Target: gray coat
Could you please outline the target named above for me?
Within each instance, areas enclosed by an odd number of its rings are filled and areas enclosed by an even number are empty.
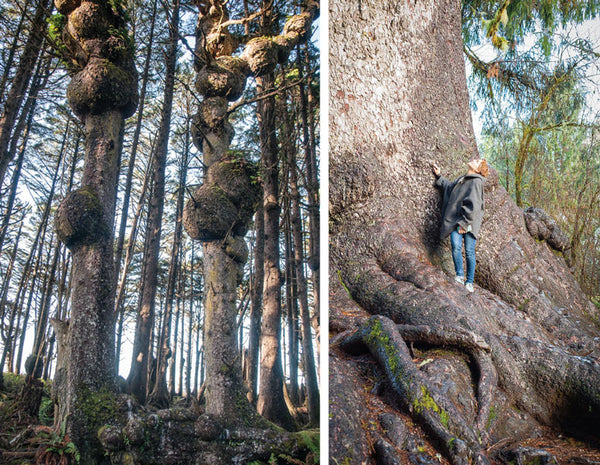
[[[460,226],[468,232],[471,232],[477,239],[479,232],[485,208],[483,191],[484,177],[478,174],[471,174],[459,177],[456,181],[452,182],[441,176],[436,180],[436,186],[441,188],[443,196],[442,205],[442,219],[440,235],[442,239],[446,238],[453,230]]]

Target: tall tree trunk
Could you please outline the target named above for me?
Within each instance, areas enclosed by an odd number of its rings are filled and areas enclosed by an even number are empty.
[[[304,374],[306,380],[307,400],[310,424],[317,426],[319,422],[319,413],[320,407],[317,371],[312,342],[310,309],[308,303],[308,292],[304,270],[304,246],[300,205],[300,196],[298,184],[296,157],[294,150],[288,150],[288,164],[290,172],[290,177],[289,181],[291,202],[291,226],[294,248],[294,257],[293,264],[295,268],[295,276],[297,285],[302,327],[302,347]]]
[[[125,298],[126,284],[130,265],[134,255],[138,230],[138,223],[141,217],[143,208],[145,203],[145,198],[152,175],[152,157],[150,157],[147,168],[144,175],[144,179],[138,202],[131,226],[128,241],[128,245],[125,256],[125,262],[123,266],[121,276],[119,280],[116,293],[115,308],[115,312],[118,316],[118,326],[116,348],[116,363],[115,372],[119,373],[119,362],[121,347],[121,343],[125,309],[123,307],[123,303]]]
[[[177,394],[181,396],[183,395],[183,377],[185,361],[184,357],[185,353],[184,347],[185,333],[184,329],[185,327],[184,308],[185,310],[184,300],[181,296],[185,295],[186,282],[188,277],[186,273],[181,273],[178,284],[177,311],[178,316],[181,318],[181,329],[179,333],[176,333],[176,338],[178,334],[180,334],[179,368],[178,387]],[[190,266],[192,277],[191,281],[193,282],[194,247],[193,243],[192,246],[190,261]],[[190,292],[191,299],[193,297],[192,292]]]
[[[302,135],[305,159],[306,177],[305,187],[307,192],[308,202],[309,230],[309,248],[308,265],[311,270],[314,298],[312,325],[316,335],[315,339],[317,343],[317,353],[319,353],[320,329],[320,246],[320,216],[319,185],[315,136],[316,128],[314,106],[314,97],[312,87],[312,77],[311,60],[309,54],[308,45],[304,45],[304,54],[298,53],[296,62],[299,72],[299,79],[306,75],[307,81],[299,83],[300,108]],[[301,61],[303,56],[307,67],[306,72]],[[300,46],[297,51],[300,52]]]
[[[1,294],[0,295],[0,321],[4,322],[5,321],[4,317],[6,313],[6,307],[8,291],[10,284],[18,247],[18,242],[21,236],[23,222],[21,220],[18,231],[5,275]],[[12,347],[12,329],[14,326],[15,310],[13,305],[13,309],[10,313],[10,317],[6,334],[4,330],[4,324],[0,331],[0,335],[2,339],[4,347],[0,361],[0,390],[4,390],[4,382],[3,373],[7,355],[8,355],[7,348]]]
[[[229,158],[228,149],[233,131],[226,113],[228,102],[238,99],[244,89],[245,79],[240,66],[228,57],[233,51],[231,36],[226,28],[220,29],[219,22],[227,20],[228,14],[224,4],[217,0],[211,5],[201,5],[200,9],[195,66],[198,73],[197,86],[206,96],[200,107],[195,127],[194,142],[203,150],[204,162],[208,169],[204,184],[197,190],[186,206],[184,220],[185,229],[193,239],[202,241],[204,254],[204,340],[206,363],[206,413],[220,417],[225,424],[232,424],[242,415],[251,422],[256,415],[243,393],[241,366],[237,345],[237,312],[236,299],[237,287],[242,276],[243,264],[247,258],[247,248],[243,237],[253,212],[255,190],[250,178],[252,171],[249,162]],[[213,47],[207,39],[216,33],[226,44],[222,49]],[[230,76],[222,87],[210,74]],[[210,113],[221,115],[214,120]]]
[[[49,12],[50,0],[39,0],[32,22],[30,32],[27,40],[25,44],[23,53],[12,81],[11,88],[7,97],[2,114],[0,118],[0,185],[2,185],[7,167],[11,160],[8,150],[14,126],[16,120],[24,98],[41,49],[45,32],[47,28],[46,18]]]
[[[157,5],[157,0],[154,0],[152,4],[152,12],[150,18],[150,30],[147,36],[145,62],[141,78],[139,105],[137,119],[131,145],[131,154],[128,161],[128,166],[124,191],[123,196],[123,202],[116,248],[115,251],[115,275],[118,279],[120,273],[125,234],[127,228],[127,224],[132,183],[137,153],[144,115],[145,98],[149,75],[154,39]],[[115,307],[119,312],[119,305]]]
[[[172,397],[176,392],[176,375],[177,357],[179,349],[178,339],[179,329],[180,311],[181,307],[180,303],[182,275],[185,269],[185,264],[183,261],[181,248],[179,260],[181,264],[181,269],[178,274],[176,286],[176,301],[175,322],[173,334],[173,346],[171,358],[173,359],[170,367],[169,380],[169,390]]]
[[[186,131],[186,142],[180,166],[178,189],[176,207],[176,221],[172,245],[165,300],[165,308],[158,346],[159,354],[157,360],[156,380],[150,395],[150,402],[155,405],[162,406],[168,405],[169,395],[166,376],[168,359],[172,356],[170,349],[172,311],[178,273],[180,268],[178,259],[180,255],[183,226],[182,225],[182,218],[187,171],[189,136],[189,126]]]
[[[192,362],[193,358],[192,357],[192,338],[194,323],[194,311],[193,298],[190,301],[190,307],[188,316],[187,349],[186,351],[187,363],[185,367],[185,393],[188,397],[191,396],[191,384]],[[193,283],[192,288],[193,290]]]
[[[149,207],[149,214],[146,232],[147,247],[144,259],[145,265],[142,279],[144,283],[140,309],[138,316],[133,351],[132,365],[128,379],[129,389],[139,401],[144,402],[149,388],[146,367],[149,363],[150,352],[149,340],[153,325],[158,272],[158,261],[160,248],[164,202],[165,178],[175,77],[176,68],[177,48],[179,37],[179,0],[174,0],[170,23],[169,47],[166,52],[164,97],[157,143],[155,151],[153,168],[154,182]]]
[[[286,313],[288,337],[288,360],[286,364],[289,370],[289,384],[288,391],[290,399],[294,405],[298,405],[300,401],[298,379],[299,357],[299,329],[298,306],[297,302],[298,296],[297,278],[295,269],[294,256],[294,251],[289,214],[290,207],[289,196],[286,192],[284,203],[285,203],[286,217],[284,225],[286,264],[285,273],[286,295]]]
[[[241,369],[236,337],[236,290],[243,273],[243,265],[247,259],[247,247],[243,238],[254,211],[258,190],[253,180],[256,171],[249,161],[232,158],[228,151],[234,131],[228,120],[228,101],[233,101],[240,97],[244,89],[246,75],[251,73],[257,76],[272,72],[279,58],[286,54],[272,53],[275,47],[281,47],[280,51],[287,51],[305,37],[317,9],[315,4],[302,17],[294,16],[288,20],[287,25],[294,23],[298,28],[284,28],[285,35],[280,36],[278,42],[267,36],[248,42],[240,59],[230,58],[237,45],[227,29],[219,24],[229,18],[224,4],[218,1],[201,4],[197,33],[195,66],[198,73],[196,85],[205,98],[201,103],[194,129],[194,143],[203,150],[204,163],[208,168],[204,184],[196,190],[184,211],[184,226],[192,239],[203,241],[205,280],[205,314],[204,337],[206,364],[206,412],[220,417],[225,424],[230,424],[242,415],[254,422],[259,420],[243,393]],[[268,239],[279,243],[277,237]]]
[[[120,157],[122,146],[124,119],[132,115],[137,105],[137,79],[133,58],[125,38],[111,35],[111,31],[123,30],[126,25],[122,9],[110,7],[107,3],[95,4],[85,1],[80,4],[61,3],[61,12],[67,16],[67,28],[77,34],[77,50],[94,50],[93,54],[83,56],[73,53],[82,70],[73,76],[67,92],[69,103],[74,112],[84,122],[85,140],[85,158],[81,186],[67,195],[56,212],[55,223],[59,238],[72,251],[72,304],[69,334],[68,371],[64,398],[67,432],[81,453],[81,462],[92,465],[108,462],[100,447],[97,434],[99,428],[107,421],[106,409],[89,406],[97,405],[100,399],[110,399],[115,389],[114,363],[115,355],[114,333],[115,329],[114,307],[115,287],[113,247],[115,209]],[[80,18],[93,12],[99,27],[91,32]]]
[[[262,160],[264,222],[265,226],[264,279],[261,336],[260,386],[257,407],[260,414],[289,430],[295,427],[293,419],[285,403],[283,392],[284,383],[280,343],[281,339],[281,290],[279,260],[279,217],[280,213],[279,196],[279,166],[277,142],[275,135],[275,98],[267,98],[257,103],[257,113],[259,117],[259,125]],[[258,93],[272,90],[274,86],[274,75],[270,73],[256,78]]]
[[[262,298],[264,275],[264,215],[262,205],[260,205],[255,215],[255,232],[254,259],[253,272],[251,276],[251,301],[250,324],[248,335],[248,351],[247,362],[248,372],[247,379],[249,392],[248,397],[251,403],[255,406],[258,396],[258,378],[259,360],[260,332],[262,312]]]
[[[358,464],[375,460],[388,463],[401,460],[396,449],[405,449],[407,443],[381,431],[404,428],[400,414],[375,415],[367,408],[377,402],[395,399],[429,435],[430,441],[452,464],[497,462],[497,450],[520,442],[543,424],[596,439],[600,432],[596,419],[600,413],[600,372],[597,357],[598,311],[586,299],[561,258],[554,256],[546,243],[534,241],[526,229],[522,212],[498,183],[498,174],[492,169],[485,184],[486,209],[477,251],[476,292],[470,293],[455,281],[449,246],[439,243],[440,204],[429,162],[436,162],[446,172],[462,169],[477,151],[472,126],[464,65],[460,2],[453,0],[414,2],[371,1],[331,3],[330,78],[331,149],[330,154],[330,326],[332,334],[330,373],[330,454]],[[380,396],[365,389],[376,379],[386,379]],[[472,364],[434,350],[449,346]],[[368,354],[374,362],[365,374],[363,357],[355,359],[354,354]],[[451,384],[458,387],[459,394],[446,390]],[[518,422],[513,415],[515,406],[520,411]]]

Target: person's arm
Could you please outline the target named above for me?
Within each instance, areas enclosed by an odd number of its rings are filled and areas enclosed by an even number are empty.
[[[483,207],[482,201],[483,197],[483,184],[481,180],[477,179],[470,182],[470,188],[462,203],[461,211],[462,217],[458,222],[459,228],[459,233],[466,233],[472,231],[472,224],[475,216],[479,214]]]
[[[441,171],[439,167],[434,163],[430,163],[431,168],[433,173],[436,177],[436,181],[435,183],[436,187],[440,187],[445,190],[451,183],[450,182],[450,181],[441,175]]]

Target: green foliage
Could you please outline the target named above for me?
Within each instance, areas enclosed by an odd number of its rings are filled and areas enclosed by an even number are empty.
[[[52,458],[51,457],[55,455],[63,456],[67,456],[67,463],[80,463],[81,456],[79,450],[73,442],[69,440],[68,436],[59,435],[51,430],[44,430],[39,433],[39,435],[43,440],[41,447],[43,450],[39,457],[40,463],[58,463],[56,462],[51,462]]]
[[[51,399],[47,397],[42,397],[42,401],[40,406],[39,415],[39,420],[42,425],[49,426],[53,426],[54,416],[54,405]]]
[[[3,374],[4,390],[7,392],[11,392],[16,393],[20,391],[25,383],[25,375],[20,375],[13,373],[8,372]]]
[[[67,22],[67,17],[59,13],[55,13],[47,19],[48,25],[48,35],[51,40],[58,44],[62,42],[61,35],[63,29]]]
[[[121,51],[133,55],[135,54],[135,44],[133,36],[129,34],[127,28],[123,27],[112,27],[112,26],[108,28],[108,32],[111,36],[116,37],[122,40],[126,47]]]
[[[600,2],[596,0],[587,0],[579,2],[566,2],[558,0],[552,0],[539,2],[534,0],[506,0],[502,2],[486,0],[463,0],[462,5],[463,36],[467,45],[477,45],[498,35],[503,38],[510,47],[522,40],[526,35],[539,30],[538,41],[547,57],[554,46],[554,34],[558,28],[570,24],[579,24],[598,15],[600,7]],[[499,45],[505,42],[499,40]]]

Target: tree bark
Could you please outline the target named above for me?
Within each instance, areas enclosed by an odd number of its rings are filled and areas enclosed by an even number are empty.
[[[114,302],[115,284],[113,247],[116,198],[120,156],[122,147],[124,118],[131,116],[137,105],[137,78],[132,54],[123,37],[112,36],[111,31],[125,29],[124,11],[118,7],[84,1],[80,4],[61,3],[61,12],[67,16],[67,30],[75,32],[76,50],[72,50],[72,57],[83,68],[72,77],[67,93],[69,103],[74,112],[84,122],[85,140],[85,158],[81,186],[67,195],[56,212],[55,225],[59,238],[71,251],[73,259],[72,272],[72,302],[69,337],[67,380],[63,401],[67,412],[66,431],[81,453],[81,462],[92,465],[109,462],[98,441],[97,430],[109,419],[111,407],[115,405],[115,346],[114,342],[115,324]],[[98,21],[98,27],[91,32],[80,18],[90,14]],[[94,53],[80,55],[80,50],[87,50]]]
[[[8,165],[11,160],[8,150],[14,125],[17,117],[38,58],[47,26],[46,18],[49,12],[50,0],[39,0],[31,25],[31,29],[11,85],[0,120],[0,185],[2,184]]]
[[[248,399],[255,406],[258,395],[258,377],[259,355],[260,332],[262,313],[262,293],[264,277],[264,215],[262,206],[259,206],[255,215],[255,225],[254,258],[253,271],[250,278],[251,296],[250,327],[248,333],[248,348],[247,365],[248,371],[247,380],[249,392],[248,393]]]
[[[279,262],[279,217],[280,213],[279,196],[279,166],[277,142],[275,135],[275,114],[274,109],[275,103],[273,97],[260,101],[257,105],[261,146],[263,183],[263,202],[265,230],[263,306],[261,330],[260,386],[257,407],[260,414],[288,429],[294,428],[294,422],[286,406],[283,394],[284,381],[280,346],[281,336],[281,290]],[[267,92],[273,88],[275,78],[271,73],[256,78],[258,92]]]
[[[160,249],[165,190],[165,173],[167,160],[176,66],[177,48],[179,37],[179,1],[175,0],[170,23],[169,48],[166,53],[164,98],[157,143],[155,150],[153,168],[154,179],[152,192],[150,200],[148,221],[146,231],[147,246],[144,261],[143,289],[134,342],[132,364],[128,380],[130,392],[141,402],[145,402],[147,394],[152,387],[148,385],[148,374],[146,368],[151,357],[150,342],[150,335],[153,325],[158,272],[158,261]]]
[[[332,3],[330,51],[331,98],[330,209],[331,228],[330,327],[332,331],[330,453],[356,463],[381,461],[389,449],[381,446],[381,434],[379,417],[368,412],[369,403],[380,400],[397,406],[389,392],[395,391],[401,400],[401,412],[411,415],[429,436],[431,443],[453,463],[495,460],[494,449],[486,450],[491,444],[517,442],[547,425],[575,434],[597,437],[600,433],[592,418],[600,412],[595,386],[599,385],[597,310],[587,300],[561,258],[554,256],[545,242],[537,243],[525,229],[523,213],[498,184],[498,174],[492,169],[485,186],[486,209],[477,251],[476,293],[470,294],[455,282],[449,247],[439,241],[439,197],[429,163],[434,161],[446,172],[466,172],[466,162],[477,153],[470,114],[462,50],[460,2],[450,1]],[[375,371],[364,370],[359,358],[348,358],[348,352],[354,355],[367,349],[377,362]],[[449,346],[470,360],[470,366],[431,349]],[[438,394],[434,387],[464,384],[468,401],[448,390]],[[351,389],[343,386],[344,373],[354,373],[360,381]],[[364,391],[379,375],[387,379],[379,390]],[[418,389],[409,373],[414,370],[426,379]],[[398,441],[396,448],[412,455],[423,454]],[[386,317],[379,331],[370,314]],[[515,406],[522,413],[520,421],[513,415]],[[368,444],[380,443],[372,453]],[[393,415],[394,421],[404,423],[399,415]],[[407,346],[415,347],[412,354],[405,352]],[[461,417],[450,412],[462,408]]]

